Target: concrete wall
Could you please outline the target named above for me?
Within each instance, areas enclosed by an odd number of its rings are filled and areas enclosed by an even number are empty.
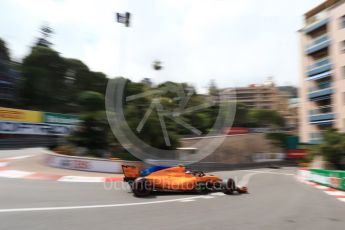
[[[217,150],[212,154],[201,161],[204,162],[216,162],[228,164],[249,163],[255,162],[253,159],[256,154],[261,153],[283,153],[282,149],[275,146],[271,143],[271,141],[265,138],[265,134],[257,133],[259,134],[249,134],[239,135],[227,136],[225,140]],[[198,141],[198,139],[183,139],[182,142],[183,147],[190,147]]]

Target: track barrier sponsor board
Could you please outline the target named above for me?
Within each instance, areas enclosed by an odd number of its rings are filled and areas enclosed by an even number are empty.
[[[43,115],[43,119],[44,123],[59,124],[75,125],[76,124],[80,122],[79,117],[75,115],[65,114],[56,113],[44,112]]]
[[[0,121],[11,121],[20,122],[37,123],[41,123],[42,121],[42,112],[36,111],[25,110],[8,108],[0,107]]]
[[[10,134],[33,135],[42,135],[67,136],[73,131],[75,127],[80,121],[79,117],[76,115],[65,114],[45,112],[35,111],[16,109],[10,108],[0,107],[0,134]]]
[[[303,179],[317,183],[325,186],[343,190],[345,190],[345,171],[335,170],[312,169],[311,169],[307,170],[299,170],[299,174]]]
[[[257,153],[252,156],[252,160],[255,162],[272,162],[283,161],[285,158],[285,154],[283,153]]]
[[[142,168],[144,164],[142,162],[136,161],[111,160],[104,159],[90,158],[83,157],[67,156],[59,154],[47,154],[45,162],[48,166],[59,168],[70,169],[74,170],[87,171],[107,173],[122,173],[122,165],[132,165],[137,167]]]
[[[67,125],[57,125],[53,124],[35,123],[14,122],[6,121],[0,121],[0,133],[3,134],[14,134],[35,135],[47,135],[64,136],[68,135],[73,131],[74,127],[75,126]]]

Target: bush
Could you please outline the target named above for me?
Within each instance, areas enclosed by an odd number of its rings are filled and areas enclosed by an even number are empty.
[[[343,169],[345,168],[343,164],[342,165],[342,160],[345,155],[345,134],[337,132],[337,130],[333,129],[329,129],[331,130],[328,130],[323,133],[322,142],[321,144],[309,147],[308,149],[312,156],[313,155],[321,155],[325,157],[323,158],[334,166],[339,169]]]
[[[68,155],[72,156],[76,155],[77,152],[75,147],[71,145],[62,145],[64,146],[59,146],[53,149],[52,151],[53,151],[59,154]]]
[[[266,138],[272,140],[273,144],[280,148],[287,149],[288,147],[288,141],[287,143],[288,137],[291,135],[284,133],[268,133],[267,135],[266,133]]]

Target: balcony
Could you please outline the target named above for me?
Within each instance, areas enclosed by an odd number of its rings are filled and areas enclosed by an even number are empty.
[[[317,61],[312,65],[308,66],[307,69],[306,75],[308,76],[308,80],[316,80],[331,76],[332,65],[330,59],[327,57],[325,58],[320,59]]]
[[[307,34],[312,32],[328,24],[329,20],[328,18],[323,18],[325,19],[322,19],[306,26],[303,30],[304,33],[308,33]]]
[[[308,55],[310,55],[316,52],[326,48],[330,45],[330,40],[328,35],[326,34],[327,35],[323,35],[313,40],[311,44],[306,46],[305,53]]]
[[[309,111],[310,115],[309,119],[310,123],[315,124],[331,124],[335,118],[335,115],[332,110],[332,106],[324,106],[317,109]]]
[[[309,89],[309,93],[308,95],[310,100],[312,101],[316,101],[323,100],[331,98],[330,97],[333,93],[332,85],[331,82],[324,82],[326,83],[319,84],[319,86],[318,87],[314,87]]]

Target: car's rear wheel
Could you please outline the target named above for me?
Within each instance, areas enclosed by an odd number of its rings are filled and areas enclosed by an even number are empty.
[[[139,197],[143,197],[148,196],[151,194],[152,190],[152,185],[149,181],[144,178],[140,177],[140,178],[135,179],[132,185],[132,190],[135,196]]]
[[[236,192],[236,185],[234,180],[230,178],[224,183],[223,187],[224,185],[223,191],[224,193],[230,195],[234,193],[235,190]]]

